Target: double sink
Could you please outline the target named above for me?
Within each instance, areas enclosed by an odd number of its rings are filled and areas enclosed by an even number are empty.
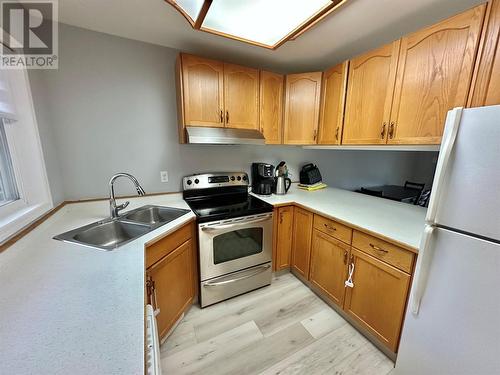
[[[118,218],[112,219],[107,219],[78,228],[55,236],[54,239],[78,244],[104,250],[112,250],[133,240],[145,234],[182,216],[191,211],[184,209],[147,205],[128,212]]]

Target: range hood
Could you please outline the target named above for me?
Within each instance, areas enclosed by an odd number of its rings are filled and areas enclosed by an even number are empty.
[[[248,129],[239,129],[219,128],[201,127],[187,126],[186,129],[187,133],[188,143],[193,144],[244,144],[265,145],[265,138],[258,130]]]

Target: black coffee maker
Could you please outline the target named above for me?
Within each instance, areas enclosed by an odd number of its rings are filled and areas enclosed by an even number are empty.
[[[251,171],[252,187],[252,192],[259,195],[271,195],[273,191],[274,185],[274,166],[270,164],[264,163],[252,163]]]

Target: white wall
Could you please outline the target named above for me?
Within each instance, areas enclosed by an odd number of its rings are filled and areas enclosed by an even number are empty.
[[[137,177],[147,192],[180,191],[181,177],[191,173],[219,170],[249,170],[252,161],[266,161],[274,164],[285,159],[297,180],[299,166],[310,161],[318,163],[326,182],[333,186],[351,189],[361,186],[389,183],[401,184],[407,179],[431,182],[434,168],[433,153],[304,150],[293,146],[207,146],[178,144],[175,94],[174,65],[178,51],[162,47],[68,26],[61,24],[59,45],[60,51],[59,69],[55,71],[30,71],[30,78],[52,190],[56,202],[65,199],[78,199],[107,196],[107,182],[114,173],[122,171],[131,173]],[[135,192],[125,180],[117,188],[118,193],[129,194]],[[169,171],[169,183],[160,183],[160,170]]]

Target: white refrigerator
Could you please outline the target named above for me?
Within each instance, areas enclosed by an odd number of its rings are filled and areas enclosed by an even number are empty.
[[[481,375],[500,374],[500,105],[468,109],[456,108],[448,113],[428,210],[426,218],[426,225],[422,239],[397,359],[394,374],[454,374]]]

